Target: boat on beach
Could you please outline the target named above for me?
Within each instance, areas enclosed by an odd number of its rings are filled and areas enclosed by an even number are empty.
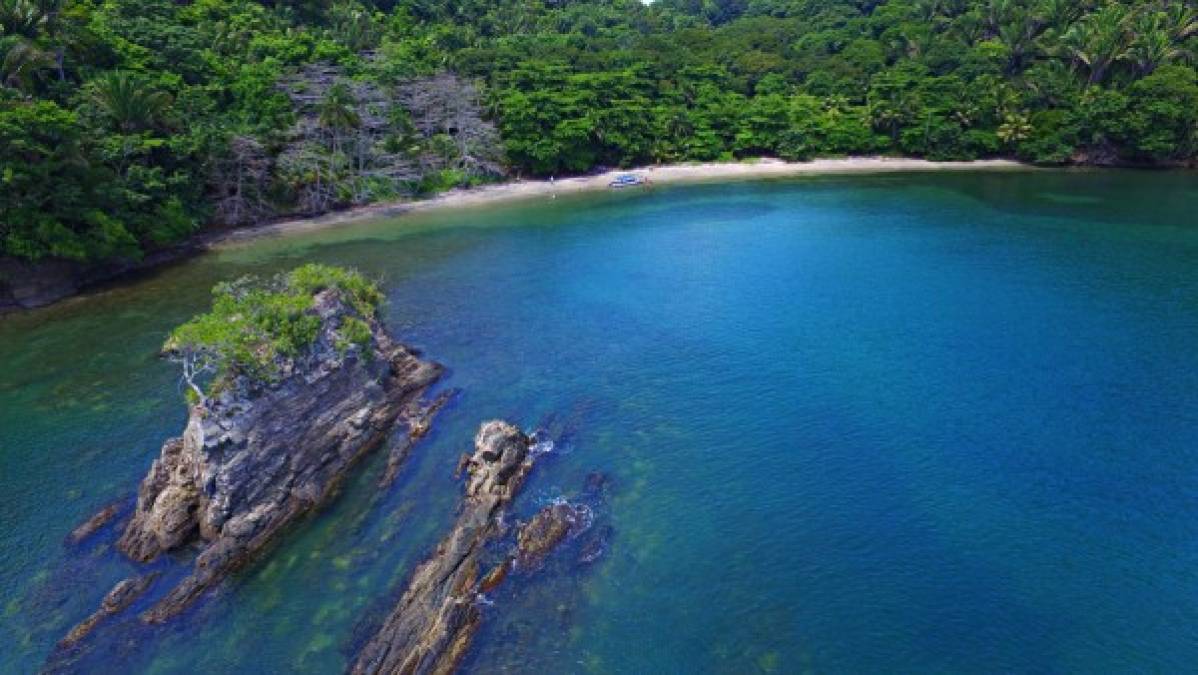
[[[623,174],[618,176],[609,182],[609,188],[618,189],[643,185],[647,182],[644,178],[636,174]]]

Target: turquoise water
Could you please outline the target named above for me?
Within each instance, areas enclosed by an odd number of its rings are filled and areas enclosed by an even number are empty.
[[[683,187],[424,215],[257,243],[200,258],[125,286],[0,323],[0,672],[35,672],[59,638],[135,567],[115,555],[111,528],[78,548],[63,543],[74,525],[117,496],[130,497],[159,447],[186,420],[176,373],[154,353],[168,329],[204,306],[212,283],[248,272],[269,273],[309,259],[351,265],[384,278],[392,332],[450,368],[443,386],[462,389],[390,490],[376,489],[381,455],[359,467],[335,504],[289,530],[285,541],[177,622],[152,630],[124,620],[105,624],[72,667],[81,672],[338,672],[451,521],[459,490],[449,475],[480,421],[498,416],[548,430],[559,442],[525,487],[520,512],[580,490],[589,471],[607,472],[612,487],[599,521],[612,532],[604,557],[586,567],[564,554],[535,578],[516,578],[496,596],[468,665],[475,672],[1179,672],[1198,662],[1198,177],[1192,173],[1043,173],[849,177]],[[170,580],[188,558],[158,563]]]

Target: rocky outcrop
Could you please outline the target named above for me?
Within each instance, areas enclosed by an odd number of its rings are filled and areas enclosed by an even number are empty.
[[[447,673],[453,670],[464,655],[481,621],[482,613],[478,600],[481,591],[479,574],[486,545],[503,535],[503,514],[533,466],[534,456],[530,451],[531,439],[515,427],[505,422],[493,421],[483,425],[476,436],[474,453],[465,461],[466,486],[462,509],[453,529],[440,543],[433,556],[416,569],[400,601],[374,636],[361,651],[352,667],[352,672],[360,674],[395,673]]]
[[[203,592],[253,556],[287,524],[329,498],[354,460],[380,444],[406,411],[424,411],[418,400],[443,371],[440,366],[421,360],[415,352],[390,340],[377,322],[370,320],[371,337],[368,347],[338,348],[335,330],[351,310],[334,290],[315,295],[314,310],[321,318],[321,332],[309,354],[288,364],[273,383],[239,380],[219,395],[192,407],[184,435],[167,441],[140,487],[134,514],[117,546],[133,560],[146,562],[167,551],[194,544],[201,548],[191,573],[141,617],[148,622],[159,622],[178,614]]]
[[[484,607],[493,603],[486,596],[500,587],[512,574],[525,575],[539,571],[549,556],[568,541],[577,540],[582,544],[570,566],[591,563],[603,555],[612,531],[610,525],[592,531],[597,509],[607,500],[610,481],[604,473],[590,473],[582,493],[569,501],[562,499],[540,509],[529,521],[518,525],[513,538],[504,522],[506,510],[533,466],[535,458],[541,454],[531,438],[506,422],[495,421],[484,424],[476,435],[474,454],[461,456],[455,476],[466,475],[465,495],[457,522],[432,555],[416,569],[400,601],[358,655],[350,670],[356,675],[441,674],[453,672],[465,656],[482,620]],[[496,563],[492,552],[497,541],[507,550]]]
[[[58,644],[59,648],[70,648],[77,644],[94,630],[99,623],[108,617],[123,611],[145,593],[158,577],[159,572],[153,572],[144,576],[127,578],[118,583],[114,587],[104,598],[99,609],[83,621],[75,626]]]

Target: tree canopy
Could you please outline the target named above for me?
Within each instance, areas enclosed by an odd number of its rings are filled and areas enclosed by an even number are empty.
[[[587,171],[596,167],[772,155],[790,159],[876,153],[947,159],[1007,156],[1043,163],[1193,163],[1198,156],[1198,11],[1193,0],[658,0],[648,5],[628,0],[0,0],[0,255],[89,261],[135,258],[207,227],[237,225],[291,213],[310,213],[497,179],[506,174],[547,175]]]

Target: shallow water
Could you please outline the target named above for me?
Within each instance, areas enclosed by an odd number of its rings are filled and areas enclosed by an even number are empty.
[[[1198,661],[1198,207],[1198,177],[1191,173],[1048,172],[846,177],[683,187],[435,213],[250,244],[216,253],[95,295],[0,323],[0,673],[36,671],[68,628],[92,611],[114,582],[136,569],[113,553],[111,527],[78,548],[63,544],[74,525],[117,496],[130,498],[163,440],[179,431],[186,416],[174,369],[154,356],[166,330],[205,306],[212,283],[246,273],[270,273],[310,259],[353,266],[385,278],[390,329],[451,369],[442,386],[462,389],[389,491],[376,489],[381,455],[359,466],[336,503],[288,531],[286,540],[180,620],[153,631],[124,620],[103,625],[74,666],[79,672],[338,672],[452,519],[459,492],[451,471],[480,421],[498,416],[550,431],[558,441],[518,500],[521,513],[580,489],[591,470],[609,474],[612,495],[597,517],[612,533],[603,558],[585,567],[565,553],[534,578],[515,577],[494,599],[468,666],[477,672],[1042,672],[1185,671]],[[187,554],[155,565],[177,578]]]

